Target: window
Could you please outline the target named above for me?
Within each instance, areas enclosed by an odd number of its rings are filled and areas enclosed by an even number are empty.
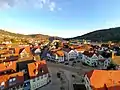
[[[10,79],[9,82],[10,84],[12,81],[12,79]]]
[[[4,89],[5,82],[2,82],[0,86],[0,90]]]
[[[33,85],[34,90],[36,87],[36,85]]]
[[[26,68],[25,70],[22,70],[22,72],[26,74],[27,72]]]
[[[45,74],[44,77],[47,77],[47,74]]]
[[[1,86],[5,85],[5,82],[3,82],[2,81]]]
[[[89,63],[89,61],[86,62]]]
[[[41,79],[43,79],[43,76],[41,76]]]
[[[24,87],[23,86],[23,85],[24,84],[20,85],[20,88]]]
[[[35,82],[35,79],[33,79],[33,82]]]
[[[15,87],[17,88],[17,90],[19,89],[19,86]]]
[[[38,83],[37,86],[38,87],[41,85]]]
[[[9,78],[9,83],[17,81],[16,80],[16,78],[11,78],[10,80]]]
[[[14,87],[11,89],[16,90],[16,88]]]
[[[39,80],[39,77],[37,77],[37,80]]]
[[[40,72],[43,73],[44,73],[43,69],[41,67]]]
[[[16,81],[16,78],[13,78],[13,81]]]
[[[87,86],[87,90],[89,90],[89,86]]]

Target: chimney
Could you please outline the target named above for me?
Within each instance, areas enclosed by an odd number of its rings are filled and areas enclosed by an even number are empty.
[[[115,55],[113,51],[112,52],[112,59],[116,58],[115,57]]]

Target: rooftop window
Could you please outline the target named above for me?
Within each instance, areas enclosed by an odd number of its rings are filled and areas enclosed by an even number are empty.
[[[2,81],[1,86],[4,86],[5,84],[5,82],[3,82]]]
[[[9,78],[9,83],[17,81],[16,80],[16,78],[11,78],[10,80]]]

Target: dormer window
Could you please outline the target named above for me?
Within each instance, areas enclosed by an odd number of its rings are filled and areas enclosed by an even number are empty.
[[[43,69],[41,67],[40,72],[43,73],[44,73]]]
[[[32,72],[34,72],[34,74],[38,75],[38,70],[36,69]]]
[[[13,81],[16,81],[16,78],[13,78]]]
[[[10,79],[9,82],[10,84],[12,81],[12,79]]]
[[[5,84],[5,82],[3,82],[2,81],[1,86],[4,86]]]
[[[15,77],[10,79],[9,80],[9,84],[10,86],[15,84],[16,78]]]
[[[0,85],[0,90],[3,90],[5,85],[5,82],[2,82]]]
[[[16,78],[13,78],[9,79],[9,82],[13,82],[16,81]]]

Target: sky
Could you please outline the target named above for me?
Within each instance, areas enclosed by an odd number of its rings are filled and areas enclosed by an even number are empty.
[[[91,32],[95,30],[110,28],[115,27],[119,27],[120,25],[120,0],[0,0],[0,28],[9,31],[17,33],[26,34],[43,34],[47,35],[63,37],[65,38],[79,36],[89,32]]]

